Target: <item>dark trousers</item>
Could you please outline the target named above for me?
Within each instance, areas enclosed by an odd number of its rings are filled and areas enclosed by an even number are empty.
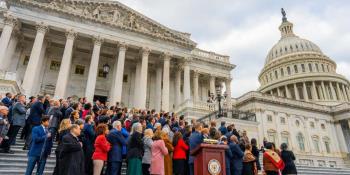
[[[112,161],[114,162],[107,162],[107,173],[105,174],[110,175],[121,175],[121,172],[122,162]]]
[[[21,128],[21,126],[17,126],[11,125],[8,132],[7,137],[8,135],[8,139],[4,140],[2,146],[4,150],[4,151],[8,151],[10,150],[11,142],[12,144],[15,140],[20,128]]]
[[[28,162],[26,171],[25,175],[32,175],[33,170],[35,166],[36,164],[37,166],[37,168],[36,175],[41,175],[43,174],[46,162],[46,158],[41,158],[40,160],[40,156],[31,156],[29,157],[28,158]]]
[[[20,139],[21,138],[22,139],[26,139],[27,137],[29,125],[26,121],[26,123],[21,133]]]
[[[31,135],[32,133],[32,128],[36,126],[38,125],[36,125],[30,124],[28,128],[26,142],[25,140],[25,145],[24,146],[28,148],[30,147],[32,139]]]
[[[142,164],[142,169],[143,175],[150,175],[150,170],[149,172],[150,166],[150,164]]]
[[[192,163],[190,163],[189,166],[190,175],[195,175],[194,172],[194,164]]]
[[[279,173],[275,171],[265,171],[266,175],[279,175]]]

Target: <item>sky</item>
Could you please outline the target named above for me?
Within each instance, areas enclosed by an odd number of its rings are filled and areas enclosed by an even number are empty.
[[[233,80],[231,87],[233,97],[238,97],[249,91],[253,91],[259,88],[258,75],[263,67],[267,53],[280,38],[280,32],[278,28],[281,23],[281,14],[280,10],[282,7],[286,10],[288,20],[294,24],[294,33],[300,37],[311,41],[320,47],[323,52],[337,63],[337,72],[345,76],[350,79],[350,6],[350,1],[346,0],[292,0],[211,0],[119,0],[119,1],[158,22],[166,26],[179,31],[191,33],[191,39],[198,43],[197,47],[203,49],[230,56],[230,62],[238,66],[231,72]]]

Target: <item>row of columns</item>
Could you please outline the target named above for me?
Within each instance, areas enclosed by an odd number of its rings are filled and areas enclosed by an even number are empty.
[[[320,81],[320,86],[316,86],[316,85],[315,81],[313,81],[310,88],[311,88],[311,93],[310,95],[313,100],[333,100],[350,101],[350,92],[349,87],[343,84],[337,82],[328,82],[328,86],[326,86],[324,81]],[[285,93],[286,94],[282,95],[280,88],[277,88],[277,95],[279,96],[284,96],[288,98],[292,98],[291,91],[289,87],[289,85],[285,85],[284,88]],[[303,99],[306,101],[310,101],[309,94],[307,88],[306,82],[302,82],[302,91]],[[295,98],[296,100],[300,100],[301,97],[300,94],[297,83],[293,83],[295,84],[292,84],[294,92]],[[273,90],[271,90],[269,94],[273,95]],[[334,83],[335,83],[335,87],[334,88]]]
[[[45,36],[49,30],[49,27],[43,23],[36,24],[36,34],[29,60],[24,76],[22,86],[25,94],[30,95],[35,95],[33,90],[36,85],[35,80],[39,76],[41,67],[45,56],[46,47]],[[77,36],[77,32],[72,29],[66,31],[66,41],[56,84],[54,95],[55,98],[63,98],[66,96],[72,62],[72,57],[75,40]],[[171,57],[170,53],[165,53],[161,55],[164,62],[162,67],[157,68],[156,75],[157,98],[159,102],[156,106],[165,111],[170,111],[170,65]],[[138,108],[146,108],[148,65],[150,49],[146,48],[141,48],[141,61],[136,64],[135,88],[134,97],[134,106]],[[117,102],[121,102],[124,69],[127,46],[125,43],[118,43],[118,55],[112,74],[112,84],[110,90],[110,102],[113,106]],[[175,76],[175,102],[177,106],[182,102],[191,99],[190,64],[190,58],[185,58],[181,68],[177,69]],[[104,39],[99,36],[93,36],[93,47],[86,88],[85,95],[89,101],[92,101],[94,96],[101,48]],[[0,40],[0,61],[6,60],[6,49],[9,44],[14,28],[18,21],[13,16],[7,16]],[[193,76],[193,100],[199,100],[198,83],[199,75],[198,71],[194,71]],[[215,94],[215,76],[210,76],[210,92]],[[231,97],[231,80],[226,82],[226,87],[229,101]],[[183,101],[181,98],[181,77],[183,70]]]

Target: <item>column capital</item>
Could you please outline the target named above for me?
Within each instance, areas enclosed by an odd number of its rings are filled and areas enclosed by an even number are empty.
[[[183,60],[184,65],[187,65],[191,63],[192,59],[191,57],[185,57]]]
[[[93,41],[95,46],[96,45],[101,46],[104,41],[104,38],[100,37],[102,36],[96,35],[98,36],[93,36]]]
[[[126,51],[128,47],[128,44],[125,42],[120,42],[118,43],[119,51]]]
[[[44,33],[45,33],[49,30],[49,26],[43,22],[39,22],[41,23],[37,23],[36,26],[37,32]]]
[[[162,58],[163,56],[163,60],[166,61],[170,61],[171,59],[171,53],[169,52],[163,52],[161,55]]]
[[[194,71],[193,69],[193,76],[194,78],[198,78],[199,76],[199,70],[195,69]]]
[[[142,57],[143,56],[149,56],[150,52],[151,52],[150,48],[146,47],[142,47],[141,50]]]
[[[231,83],[232,79],[232,77],[225,77],[224,80],[226,83]]]
[[[74,40],[77,36],[77,31],[76,33],[73,29],[69,29],[66,31],[66,35],[67,39],[69,39]]]
[[[4,23],[5,25],[9,25],[9,26],[13,27],[18,24],[18,19],[11,14],[7,12],[8,13],[4,13],[4,17],[5,17]]]

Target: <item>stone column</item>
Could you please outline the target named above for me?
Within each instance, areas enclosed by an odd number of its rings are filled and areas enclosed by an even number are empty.
[[[216,96],[215,87],[215,76],[211,74],[210,77],[210,93],[214,95],[214,98]]]
[[[16,18],[11,15],[7,13],[4,13],[5,20],[4,21],[4,25],[0,39],[0,63],[2,63],[8,58],[4,57],[6,56],[6,51],[10,41],[13,30],[18,21],[17,22],[17,18]],[[2,69],[3,69],[2,65],[1,68]]]
[[[348,86],[343,85],[346,92],[346,95],[348,99],[349,102],[350,100],[350,90]]]
[[[291,98],[291,95],[289,90],[288,85],[285,85],[286,96],[287,98]]]
[[[338,121],[334,123],[335,128],[335,132],[338,134],[336,134],[337,136],[339,147],[342,153],[348,153],[349,149],[348,151],[346,142],[341,125],[339,121]]]
[[[334,87],[332,82],[329,82],[329,84],[331,91],[333,100],[337,100],[337,98]]]
[[[175,98],[176,108],[180,106],[178,105],[180,105],[182,101],[181,96],[181,80],[182,68],[179,66],[178,65],[175,75]]]
[[[114,95],[110,97],[110,104],[115,105],[117,101],[118,102],[121,103],[122,97],[122,89],[124,72],[124,68],[125,58],[127,47],[125,43],[120,43],[119,46],[118,60],[116,60],[117,63],[115,68],[113,69],[117,69],[113,72],[115,73],[112,78],[114,78],[112,89],[113,93],[111,94]]]
[[[142,63],[138,60],[136,63],[135,77],[134,98],[134,104],[133,102],[134,107],[138,106],[139,102],[139,96],[140,80],[141,64]]]
[[[156,103],[156,109],[157,111],[161,111],[162,107],[161,105],[162,93],[162,67],[159,65],[157,65],[156,72],[156,101],[155,99]]]
[[[277,87],[277,95],[280,97],[282,97],[282,95],[279,87]]]
[[[344,101],[345,101],[345,99],[342,92],[341,93],[340,87],[338,82],[336,82],[336,89],[339,99],[339,100]]]
[[[323,98],[324,100],[328,100],[329,99],[327,95],[325,86],[323,81],[321,81],[321,86],[323,94]]]
[[[305,82],[303,82],[303,93],[304,99],[305,101],[309,101],[309,99],[307,91],[307,87]]]
[[[344,99],[345,100],[349,101],[350,100],[348,94],[349,96],[349,92],[345,85],[343,83],[342,87],[343,91]]]
[[[190,62],[189,58],[185,58],[184,67],[183,65],[184,73],[184,85],[183,89],[184,95],[184,101],[192,99],[191,98],[191,93],[190,95],[191,90],[190,87],[190,68],[189,66]]]
[[[148,59],[150,51],[148,48],[142,48],[142,60],[140,72],[140,83],[139,81],[140,88],[138,88],[139,92],[139,100],[136,107],[141,109],[145,109],[146,108],[147,86],[148,67]]]
[[[194,89],[193,93],[194,91],[193,95],[193,99],[194,101],[198,101],[199,99],[199,94],[198,89],[199,87],[198,82],[199,78],[199,74],[198,70],[195,70],[193,74],[193,91]]]
[[[226,101],[230,106],[231,108],[231,102],[232,98],[231,91],[231,84],[232,78],[227,78],[225,81],[226,90],[227,98],[226,96]]]
[[[9,72],[11,66],[11,62],[13,65],[13,56],[16,50],[20,35],[18,30],[17,32],[16,29],[12,34],[11,38],[7,47],[7,48],[4,59],[3,60],[0,65],[0,70],[8,70]],[[17,67],[17,64],[16,65]]]
[[[163,56],[164,60],[163,71],[163,81],[162,98],[162,110],[166,111],[167,113],[170,109],[169,107],[170,99],[169,101],[170,97],[169,98],[170,94],[170,59],[171,61],[170,53],[165,53]]]
[[[89,68],[89,70],[86,88],[85,95],[85,96],[90,103],[91,101],[92,103],[95,92],[96,80],[98,72],[99,59],[100,55],[100,51],[103,40],[101,37],[97,36],[93,38],[94,44],[91,60]],[[116,103],[110,103],[113,105]]]
[[[297,86],[296,82],[294,85],[294,89],[295,95],[296,100],[300,100],[299,92]]]
[[[71,29],[66,32],[66,36],[67,38],[64,51],[60,68],[56,85],[55,94],[54,96],[56,99],[63,98],[66,96],[66,90],[69,79],[71,67],[72,59],[73,48],[75,37],[76,39],[77,33],[73,30]]]
[[[35,86],[34,82],[37,77],[32,75],[37,75],[37,71],[39,71],[40,64],[40,56],[43,49],[43,46],[45,34],[48,30],[48,26],[42,23],[36,25],[36,27],[37,31],[30,57],[24,76],[22,86],[24,93],[28,96],[36,95],[37,94],[32,94]]]
[[[314,101],[317,100],[318,100],[316,86],[314,80],[312,83],[312,97]]]

